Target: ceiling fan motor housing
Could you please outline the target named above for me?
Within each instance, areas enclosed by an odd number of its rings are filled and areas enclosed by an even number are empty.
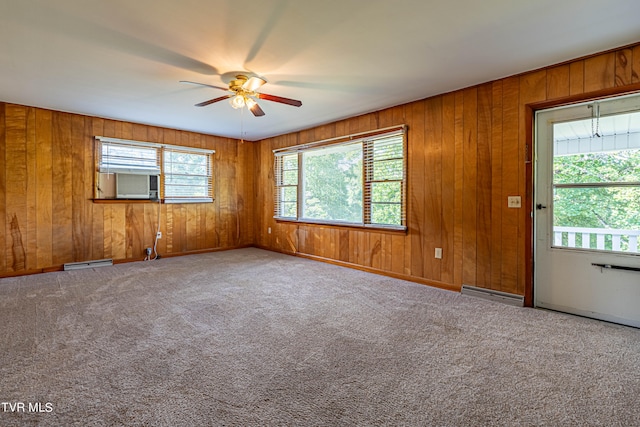
[[[242,90],[242,86],[245,84],[248,79],[245,75],[237,75],[235,79],[230,82],[229,85],[230,90],[234,92],[238,92]]]

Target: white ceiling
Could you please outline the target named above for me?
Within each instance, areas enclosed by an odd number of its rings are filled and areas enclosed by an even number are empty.
[[[412,101],[640,41],[640,1],[636,0],[392,0],[248,0],[236,2],[217,0],[0,0],[0,100],[52,109],[250,140],[282,134]],[[225,91],[177,83],[182,79],[224,86],[238,70],[267,79],[260,92],[302,100],[303,106],[298,108],[261,100],[265,117],[253,117],[248,111],[233,110],[226,101],[199,108],[193,104],[224,95]]]

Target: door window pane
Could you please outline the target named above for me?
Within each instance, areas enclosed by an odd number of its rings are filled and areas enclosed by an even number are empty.
[[[553,246],[593,250],[637,253],[640,228],[640,114],[632,113],[602,118],[598,121],[590,119],[554,124],[553,193]]]

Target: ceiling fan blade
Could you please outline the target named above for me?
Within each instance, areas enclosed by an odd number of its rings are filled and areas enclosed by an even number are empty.
[[[183,83],[188,84],[203,86],[213,88],[227,91],[230,88],[226,87],[223,87],[212,85],[201,83],[189,81],[179,81],[179,83]]]
[[[269,101],[281,103],[293,106],[299,107],[302,105],[302,101],[271,95],[262,93],[258,93],[257,96],[260,99],[264,99]]]
[[[226,95],[224,96],[206,101],[196,104],[194,105],[198,107],[202,107],[218,102],[229,98],[233,95]]]
[[[266,83],[267,82],[263,79],[254,76],[254,77],[249,78],[242,86],[243,89],[249,92],[253,92]]]
[[[249,108],[253,115],[257,117],[266,115],[265,114],[264,112],[261,108],[256,102],[252,107]]]

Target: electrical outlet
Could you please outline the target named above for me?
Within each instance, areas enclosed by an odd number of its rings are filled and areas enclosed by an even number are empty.
[[[521,196],[508,196],[508,207],[511,208],[520,208],[521,206]]]
[[[157,239],[161,239],[162,237],[162,232],[157,232]]]
[[[435,248],[435,258],[438,259],[442,259],[442,248]]]

